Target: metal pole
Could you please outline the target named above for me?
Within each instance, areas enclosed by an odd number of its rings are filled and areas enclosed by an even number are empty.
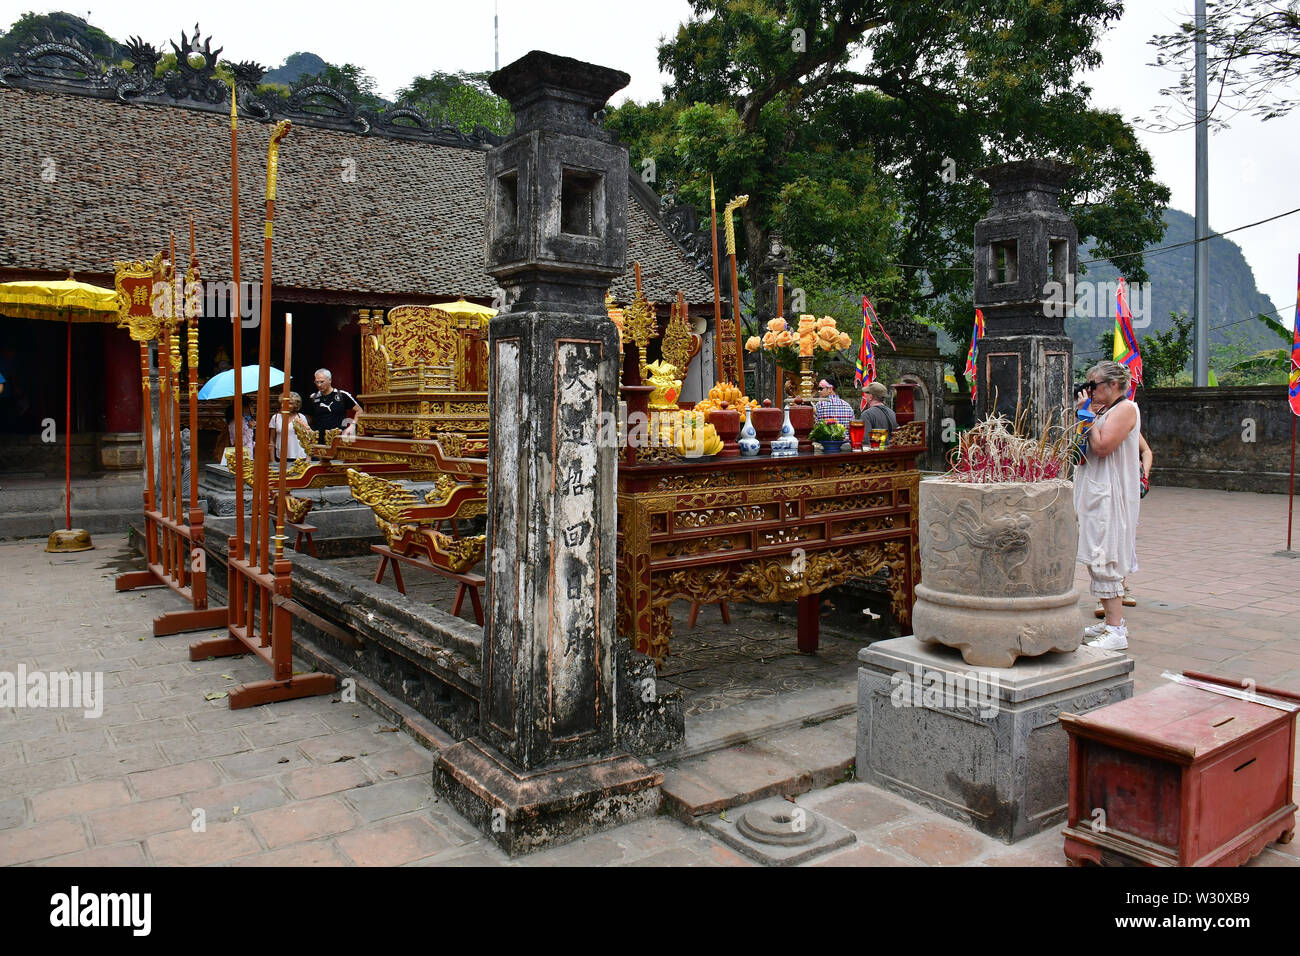
[[[1195,304],[1195,340],[1194,385],[1200,387],[1208,385],[1209,364],[1208,317],[1209,312],[1208,281],[1209,260],[1208,255],[1208,123],[1206,29],[1206,0],[1196,0],[1195,15],[1196,42],[1195,47],[1195,95],[1196,101],[1195,124],[1195,171],[1196,179],[1194,300]]]
[[[1291,465],[1290,470],[1288,513],[1287,546],[1286,550],[1290,552],[1292,541],[1292,522],[1295,488],[1295,459],[1296,437],[1296,424],[1298,416],[1292,415]]]
[[[71,387],[72,365],[72,330],[71,309],[67,314],[66,378],[65,411],[65,529],[71,531],[71,495],[70,472],[71,434]]]

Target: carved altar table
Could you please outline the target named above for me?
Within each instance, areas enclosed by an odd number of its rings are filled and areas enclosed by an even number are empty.
[[[916,528],[919,481],[915,458],[925,450],[923,424],[917,422],[896,433],[897,443],[883,450],[775,458],[766,457],[620,465],[618,472],[618,633],[659,663],[670,653],[672,626],[669,605],[675,599],[706,602],[722,599],[767,602],[799,601],[799,650],[811,654],[818,646],[818,594],[829,587],[888,568],[891,609],[906,634],[909,630],[914,587],[919,579],[919,545]]]

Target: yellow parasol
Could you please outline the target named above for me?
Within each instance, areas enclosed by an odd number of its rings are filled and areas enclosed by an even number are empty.
[[[432,306],[455,317],[478,318],[490,319],[497,314],[497,310],[484,306],[469,302],[463,296],[458,301],[447,303],[436,303]]]
[[[65,491],[66,529],[51,534],[46,550],[63,552],[87,550],[94,547],[87,531],[71,528],[70,452],[71,424],[71,326],[73,322],[117,323],[119,316],[117,291],[76,281],[70,274],[67,280],[24,281],[0,283],[0,314],[18,318],[65,321],[68,327],[66,370],[67,374],[65,432]]]

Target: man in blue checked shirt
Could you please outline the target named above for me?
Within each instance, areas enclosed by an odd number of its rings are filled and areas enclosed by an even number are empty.
[[[833,386],[827,380],[823,379],[818,384],[818,400],[815,405],[815,416],[817,422],[828,421],[836,422],[847,428],[854,420],[854,416],[851,406],[846,402],[838,397]]]

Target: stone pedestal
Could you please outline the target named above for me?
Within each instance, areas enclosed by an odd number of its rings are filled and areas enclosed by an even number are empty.
[[[1057,716],[1063,711],[1080,714],[1133,696],[1133,661],[1125,655],[1084,646],[1069,654],[1052,653],[1005,668],[972,668],[954,650],[923,645],[911,636],[879,642],[859,652],[857,775],[861,781],[880,786],[1009,843],[1063,822],[1068,808],[1068,737]]]
[[[143,433],[139,431],[133,432],[111,432],[103,433],[98,437],[100,466],[106,470],[123,470],[140,469],[143,464]]]
[[[647,769],[640,761],[625,753],[601,759],[554,764],[534,773],[522,771],[476,737],[442,751],[433,771],[433,786],[463,815],[512,856],[565,842],[657,812],[663,773]]]

